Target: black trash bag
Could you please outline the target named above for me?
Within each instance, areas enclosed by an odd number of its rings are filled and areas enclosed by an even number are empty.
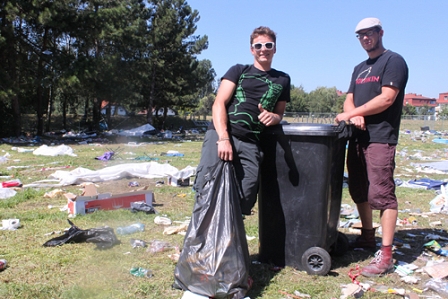
[[[130,206],[131,210],[131,212],[135,213],[139,211],[142,211],[146,213],[147,214],[155,214],[156,212],[153,206],[149,205],[145,202],[144,201],[141,201],[137,202],[131,202]]]
[[[112,247],[115,245],[120,243],[115,234],[113,228],[107,227],[102,227],[83,230],[74,225],[75,224],[68,219],[67,220],[71,226],[70,229],[61,236],[51,239],[44,243],[43,246],[50,247],[62,245],[68,243],[80,243],[84,242],[91,243],[95,243],[98,249],[107,249]]]
[[[210,180],[206,184],[201,195],[196,199],[189,227],[184,240],[183,248],[174,272],[175,280],[174,287],[205,296],[216,298],[232,298],[236,299],[243,298],[249,288],[248,276],[250,263],[249,254],[240,202],[242,197],[233,166],[230,162],[220,161],[214,169]]]

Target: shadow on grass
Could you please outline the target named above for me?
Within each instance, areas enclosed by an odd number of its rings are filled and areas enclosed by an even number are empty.
[[[441,229],[423,228],[417,228],[407,227],[403,229],[399,228],[395,234],[394,241],[395,248],[393,257],[398,262],[413,263],[418,262],[422,253],[425,249],[424,243],[434,240],[432,236],[438,236],[442,238],[448,238],[448,234],[446,230]],[[332,257],[332,270],[347,267],[354,263],[360,263],[373,257],[375,251],[361,250],[349,250],[344,255],[336,257]],[[381,245],[381,236],[377,234],[376,239],[377,245]],[[350,240],[354,240],[359,235],[346,235]]]
[[[256,262],[251,262],[249,270],[249,274],[253,280],[253,284],[251,288],[246,295],[251,298],[257,298],[261,297],[265,290],[277,273],[276,269],[278,269],[273,265]],[[258,261],[258,255],[251,255],[250,258],[251,261]]]

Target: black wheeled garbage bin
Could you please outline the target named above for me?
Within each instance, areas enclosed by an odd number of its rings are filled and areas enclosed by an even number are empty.
[[[343,122],[338,125],[297,123],[285,124],[267,128],[263,133],[261,144],[264,154],[264,158],[260,168],[261,174],[258,198],[259,210],[259,261],[266,263],[271,263],[278,266],[290,266],[313,275],[326,275],[331,269],[331,255],[343,255],[348,249],[348,238],[337,229],[340,214],[345,156],[347,140],[351,133],[351,126],[346,126]]]

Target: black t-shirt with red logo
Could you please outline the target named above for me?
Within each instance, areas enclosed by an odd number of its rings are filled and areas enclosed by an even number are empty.
[[[403,57],[398,54],[388,50],[378,57],[374,59],[368,59],[355,67],[353,73],[348,93],[353,93],[355,107],[361,106],[380,94],[383,86],[389,86],[398,88],[399,92],[394,102],[389,108],[382,112],[377,114],[364,117],[366,125],[366,130],[357,132],[357,141],[362,142],[389,143],[396,144],[398,141],[399,130],[406,84],[408,79],[408,67]]]

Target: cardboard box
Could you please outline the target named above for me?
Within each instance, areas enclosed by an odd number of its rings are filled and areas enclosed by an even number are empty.
[[[110,193],[105,193],[99,194],[95,196],[75,196],[67,194],[66,195],[68,202],[68,208],[69,214],[74,215],[82,215],[93,212],[99,210],[112,210],[122,208],[130,208],[131,203],[134,202],[142,201],[149,205],[153,205],[154,196],[153,192],[148,190],[139,191],[113,195]]]

